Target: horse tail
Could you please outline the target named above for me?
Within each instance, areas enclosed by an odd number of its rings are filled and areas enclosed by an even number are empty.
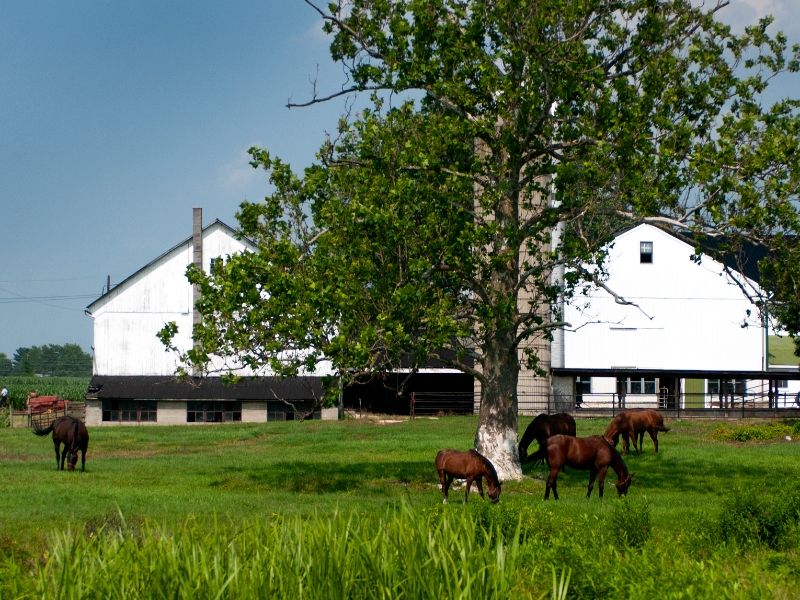
[[[546,461],[548,455],[547,452],[547,443],[541,445],[538,450],[527,458],[526,462],[533,462],[534,465]]]
[[[54,421],[52,422],[51,422],[50,426],[45,429],[39,429],[38,427],[34,427],[33,429],[33,433],[38,436],[44,436],[52,432],[54,428],[54,425],[55,421]]]

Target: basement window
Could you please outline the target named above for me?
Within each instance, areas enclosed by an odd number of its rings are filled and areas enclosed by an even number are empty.
[[[295,412],[293,406],[304,413],[310,409],[311,405],[311,401],[304,401],[293,401],[291,405],[283,402],[271,401],[267,403],[267,422],[299,420],[302,415]],[[321,411],[319,408],[310,415],[304,418],[307,420],[315,419],[317,420],[321,419]]]
[[[640,263],[653,263],[653,242],[646,241],[642,241],[640,244]]]
[[[157,402],[154,400],[104,400],[102,404],[102,421],[107,422],[127,422],[131,423],[142,422],[157,422]]]
[[[187,403],[187,422],[208,423],[237,422],[241,421],[241,401],[192,401]]]

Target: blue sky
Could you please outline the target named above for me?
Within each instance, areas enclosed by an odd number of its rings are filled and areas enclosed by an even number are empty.
[[[4,0],[0,5],[0,351],[10,356],[18,346],[77,343],[89,350],[92,343],[92,321],[82,310],[100,293],[108,275],[117,283],[190,234],[192,206],[202,206],[206,223],[218,218],[233,226],[238,205],[243,199],[258,200],[268,193],[266,175],[249,167],[246,149],[258,144],[300,168],[311,163],[326,131],[333,131],[344,101],[302,109],[285,109],[287,98],[308,99],[317,70],[319,89],[335,91],[345,79],[341,69],[330,61],[319,17],[301,0],[154,1]],[[800,3],[795,0],[734,0],[720,15],[737,28],[771,12],[792,41],[800,41]],[[783,80],[776,86],[781,95],[800,96],[796,81]]]

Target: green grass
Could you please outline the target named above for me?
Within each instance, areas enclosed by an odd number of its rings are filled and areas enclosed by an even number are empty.
[[[469,416],[384,425],[353,421],[170,427],[92,427],[86,473],[56,472],[52,442],[22,430],[0,430],[3,486],[0,496],[0,558],[7,557],[0,579],[18,583],[0,590],[3,599],[39,586],[37,594],[51,597],[58,588],[52,574],[82,580],[100,598],[101,580],[116,569],[130,580],[131,591],[153,583],[129,565],[139,560],[154,564],[204,591],[183,597],[213,597],[236,568],[242,572],[223,591],[222,597],[281,596],[302,583],[323,590],[308,561],[323,569],[344,570],[340,597],[381,597],[378,593],[354,593],[355,585],[386,568],[387,598],[403,593],[410,597],[488,597],[552,595],[553,574],[571,573],[568,597],[605,597],[635,590],[659,597],[793,597],[800,584],[792,506],[782,506],[787,520],[780,543],[767,545],[736,534],[736,520],[720,521],[721,511],[759,512],[760,498],[778,499],[781,489],[800,478],[800,445],[793,441],[732,443],[712,439],[715,422],[671,421],[672,431],[661,436],[658,456],[647,439],[644,454],[625,457],[635,476],[627,503],[617,499],[610,471],[604,500],[585,498],[588,473],[569,470],[559,476],[560,501],[543,502],[545,470],[525,466],[526,480],[504,484],[500,505],[494,507],[473,493],[466,509],[457,502],[463,490],[451,491],[451,504],[443,508],[433,464],[436,452],[445,447],[470,448],[477,420]],[[445,575],[430,559],[434,548],[449,560],[455,573],[462,559],[487,575],[466,593],[455,579],[442,588],[433,585]],[[579,420],[578,435],[601,434],[608,420]],[[266,583],[258,569],[295,573]],[[757,494],[740,501],[729,497],[736,488]],[[505,553],[511,566],[496,567],[498,552]],[[404,583],[417,568],[420,588]],[[423,532],[451,532],[430,542]],[[625,522],[638,523],[636,531],[618,531]],[[419,567],[400,560],[403,555],[418,557]],[[202,554],[191,567],[185,553]],[[72,565],[70,557],[85,556],[81,565]],[[518,525],[522,535],[511,557]],[[720,522],[734,533],[719,533]],[[122,513],[129,526],[118,525]],[[124,544],[132,535],[140,542]],[[327,597],[309,591],[306,597]],[[521,419],[521,431],[531,419]]]

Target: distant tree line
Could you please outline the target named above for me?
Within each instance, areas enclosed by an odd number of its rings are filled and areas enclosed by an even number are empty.
[[[18,348],[14,353],[13,358],[9,358],[5,353],[0,353],[0,376],[8,376],[85,377],[92,376],[92,356],[76,344],[59,345],[49,344],[48,345]]]

